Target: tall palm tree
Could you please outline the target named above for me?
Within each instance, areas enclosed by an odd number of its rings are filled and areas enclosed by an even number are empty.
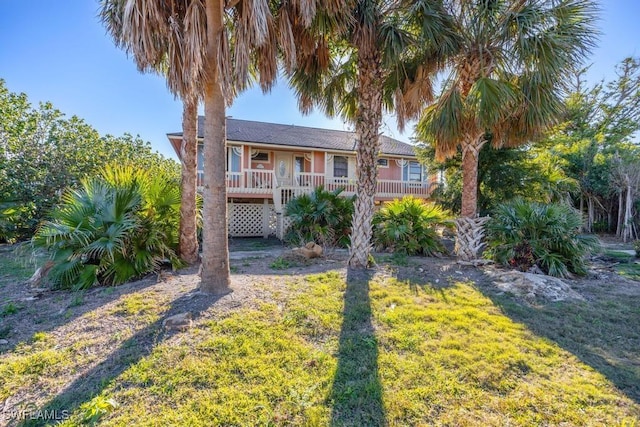
[[[453,0],[446,3],[458,41],[458,51],[448,59],[448,73],[436,103],[425,109],[417,126],[418,137],[433,145],[437,159],[452,157],[459,148],[462,152],[463,184],[461,218],[458,225],[458,255],[470,260],[477,256],[479,232],[483,219],[477,219],[477,188],[478,154],[483,145],[489,141],[496,147],[513,146],[532,141],[554,122],[561,108],[565,82],[572,69],[583,60],[595,42],[596,32],[594,26],[598,7],[590,0],[495,0],[489,1]]]
[[[181,145],[181,196],[179,242],[179,255],[187,264],[193,264],[198,261],[199,253],[197,234],[197,208],[196,204],[197,182],[197,112],[198,104],[197,97],[190,96],[183,99],[183,114],[182,121],[183,135]]]
[[[290,75],[290,82],[298,97],[300,109],[306,114],[316,105],[330,116],[339,115],[354,125],[356,136],[356,197],[352,222],[349,263],[350,268],[367,268],[371,245],[372,221],[377,180],[377,159],[380,148],[379,137],[383,108],[389,111],[396,109],[400,126],[426,102],[431,100],[431,78],[438,65],[437,57],[447,50],[448,42],[447,21],[440,1],[422,0],[415,2],[404,1],[390,2],[382,0],[354,0],[349,2],[335,28],[324,26],[319,29],[312,27],[306,36],[318,39],[318,45],[323,47],[321,54],[307,55],[299,53],[297,66]],[[417,50],[416,46],[419,42],[430,49]],[[416,65],[416,58],[422,59],[427,65]]]
[[[169,89],[184,99],[195,95],[203,97],[205,107],[203,209],[203,251],[200,290],[207,293],[222,294],[230,291],[230,280],[227,233],[227,203],[225,170],[226,146],[225,112],[227,106],[239,91],[244,90],[254,77],[258,80],[263,90],[269,91],[277,76],[278,53],[290,64],[294,61],[297,45],[292,42],[291,29],[296,22],[310,24],[317,9],[337,12],[340,8],[338,0],[289,2],[274,0],[168,0],[161,2],[138,0],[102,0],[101,17],[118,46],[131,53],[141,71],[155,71],[166,65],[166,78]]]

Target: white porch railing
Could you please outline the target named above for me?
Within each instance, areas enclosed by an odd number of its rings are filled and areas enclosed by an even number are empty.
[[[390,180],[377,180],[377,189],[376,194],[380,197],[396,197],[402,195],[430,196],[431,185],[427,182],[413,182]]]
[[[302,172],[294,174],[294,181],[298,187],[308,187],[315,188],[319,186],[324,185],[325,179],[324,174],[313,173],[307,172]]]
[[[342,188],[345,195],[355,194],[356,183],[354,178],[341,178],[327,177],[323,174],[306,172],[294,174],[294,184],[283,186],[278,184],[274,171],[268,170],[257,170],[253,169],[240,172],[226,172],[228,192],[235,193],[258,194],[274,194],[276,188],[286,188],[291,196],[296,196],[303,193],[312,191],[316,187],[321,186],[330,191]],[[411,195],[427,197],[431,194],[432,186],[429,182],[413,182],[393,180],[384,180],[378,179],[376,196],[390,198]],[[198,170],[198,184],[202,185],[203,172]]]

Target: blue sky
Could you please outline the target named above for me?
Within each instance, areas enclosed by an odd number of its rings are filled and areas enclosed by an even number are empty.
[[[120,135],[126,132],[139,135],[164,155],[176,158],[164,134],[181,130],[181,103],[170,94],[162,78],[154,75],[139,73],[132,59],[115,47],[97,17],[99,2],[90,0],[0,0],[0,76],[11,91],[26,93],[33,104],[48,100],[68,116],[76,115],[84,119],[102,134]],[[600,43],[588,62],[593,63],[588,76],[594,82],[600,79],[614,77],[614,65],[628,55],[640,55],[640,0],[609,0],[601,2]],[[235,118],[339,129],[349,129],[339,119],[329,120],[319,113],[303,116],[298,112],[296,100],[283,80],[266,96],[258,89],[252,89],[242,94],[227,113]],[[410,139],[410,130],[403,135],[394,127],[394,118],[386,118],[383,130],[385,134],[406,141]]]

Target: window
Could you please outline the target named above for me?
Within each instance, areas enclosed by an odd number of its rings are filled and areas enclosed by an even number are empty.
[[[377,160],[377,163],[378,167],[388,168],[389,164],[388,163],[388,159],[385,158],[381,158]]]
[[[295,157],[294,166],[294,171],[296,174],[305,172],[305,161],[304,157]]]
[[[226,170],[232,172],[240,172],[241,168],[241,164],[240,147],[235,147],[231,146],[227,148],[227,166]]]
[[[415,161],[408,161],[403,167],[403,180],[413,182],[421,182],[426,180],[426,173],[423,167],[419,162]]]
[[[252,156],[252,161],[261,162],[269,162],[269,152],[265,151],[259,151],[253,155]]]
[[[347,157],[343,156],[334,156],[333,163],[334,177],[341,177],[343,178],[348,177],[348,161]]]

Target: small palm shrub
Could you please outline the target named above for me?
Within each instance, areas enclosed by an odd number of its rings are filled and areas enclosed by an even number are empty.
[[[566,277],[569,272],[581,275],[587,273],[583,257],[600,246],[597,237],[578,234],[582,223],[582,218],[579,212],[569,206],[562,204],[543,204],[519,200],[515,200],[497,206],[491,219],[486,226],[488,246],[487,255],[502,264],[509,265],[524,271],[535,265],[551,276]]]
[[[349,237],[353,212],[353,205],[354,197],[341,197],[342,188],[334,191],[327,191],[321,186],[315,189],[312,193],[304,194],[294,198],[287,203],[285,210],[286,215],[292,220],[285,234],[285,242],[292,245],[300,245],[310,242],[314,242],[325,247],[347,247],[350,241]]]
[[[48,275],[56,288],[85,289],[98,284],[115,285],[157,270],[164,261],[169,260],[175,268],[181,264],[177,255],[180,195],[179,183],[161,173],[151,173],[128,166],[108,166],[102,172],[101,176],[83,180],[79,189],[68,190],[62,197],[62,203],[52,211],[50,220],[41,224],[32,241],[36,248],[44,248],[49,252],[53,265]]]
[[[389,249],[395,252],[410,255],[431,255],[447,251],[442,244],[436,231],[436,226],[450,226],[449,215],[445,210],[432,203],[428,203],[409,195],[400,200],[397,199],[384,205],[373,217],[373,242],[377,250]]]

